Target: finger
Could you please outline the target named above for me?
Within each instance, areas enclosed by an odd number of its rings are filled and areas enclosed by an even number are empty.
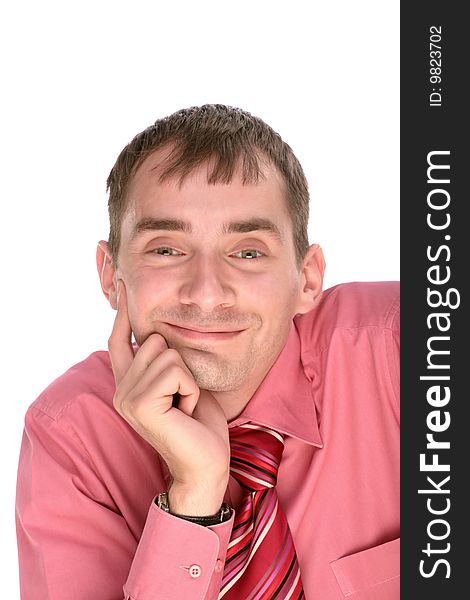
[[[192,376],[187,369],[173,361],[149,381],[149,369],[145,374],[145,384],[140,380],[130,395],[125,397],[117,409],[126,419],[135,419],[139,422],[147,422],[150,414],[153,418],[157,415],[163,416],[178,409],[172,407],[173,395],[178,392],[190,408],[191,413],[199,398],[199,389]]]
[[[190,417],[199,397],[199,389],[190,370],[184,362],[180,354],[174,349],[166,348],[159,356],[154,358],[147,368],[137,376],[135,369],[135,364],[137,360],[137,354],[133,364],[126,377],[133,382],[132,387],[133,395],[140,396],[146,396],[150,390],[153,397],[166,397],[168,409],[174,406],[172,396],[178,393],[179,399],[177,407]]]
[[[191,380],[195,388],[198,388],[191,373],[177,350],[168,348],[165,341],[165,349],[158,351],[159,345],[158,334],[152,334],[145,343],[155,337],[155,344],[149,344],[150,348],[148,351],[142,344],[126,377],[130,381],[125,383],[127,388],[128,382],[136,394],[143,393],[147,389],[153,386],[155,381],[164,380],[170,382],[171,378],[168,379],[168,373],[175,369],[184,371]],[[169,386],[164,395],[179,393],[179,382],[176,378],[174,384]],[[140,359],[142,364],[136,366],[137,356],[141,349],[147,352],[144,358]]]
[[[116,383],[118,385],[129,369],[134,359],[134,353],[132,345],[132,329],[129,321],[125,286],[122,280],[118,280],[118,288],[117,311],[111,335],[108,341],[109,354]]]
[[[211,393],[206,390],[201,390],[198,402],[193,412],[193,417],[213,430],[220,422],[219,414],[223,411],[220,405]],[[224,419],[222,425],[224,432],[227,426]]]
[[[127,394],[132,390],[136,390],[152,382],[155,371],[154,361],[168,348],[166,341],[160,334],[155,333],[150,335],[138,349],[135,353],[132,362],[120,380],[120,396],[123,400]],[[115,397],[115,401],[119,400]]]
[[[186,415],[192,417],[195,409],[197,405],[199,397],[199,394],[193,393],[195,394],[190,394],[184,395],[180,394],[178,398],[178,403],[176,408],[182,412]]]
[[[157,333],[151,333],[139,348],[135,354],[134,360],[130,372],[135,376],[141,376],[154,361],[158,356],[168,349],[167,343],[164,337]]]
[[[179,381],[178,389],[176,393],[178,394],[178,402],[176,410],[178,410],[189,416],[192,416],[198,402],[200,394],[200,390],[192,374],[186,366],[185,364],[182,369],[183,374]]]

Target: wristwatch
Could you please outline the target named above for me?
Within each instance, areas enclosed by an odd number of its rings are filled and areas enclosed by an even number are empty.
[[[155,501],[158,507],[170,514],[176,517],[204,526],[216,525],[227,521],[231,518],[232,512],[232,508],[227,503],[223,503],[221,508],[215,515],[207,516],[192,516],[177,514],[170,511],[170,509],[167,492],[163,492],[158,495]]]

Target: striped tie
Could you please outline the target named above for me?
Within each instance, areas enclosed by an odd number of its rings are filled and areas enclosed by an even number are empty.
[[[227,554],[221,589],[219,597],[228,600],[298,600],[304,597],[299,567],[291,534],[285,516],[279,503],[276,490],[277,474],[284,445],[283,437],[275,431],[248,423],[230,429],[231,458],[230,469],[232,475],[243,488],[244,493],[240,507],[236,515]]]

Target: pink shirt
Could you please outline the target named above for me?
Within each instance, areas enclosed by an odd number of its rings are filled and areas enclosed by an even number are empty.
[[[294,320],[286,346],[240,417],[232,425],[250,420],[276,429],[288,436],[276,486],[294,539],[307,600],[390,600],[399,598],[399,492],[398,283],[348,283],[327,290],[320,305],[313,311]],[[114,380],[107,352],[96,352],[53,382],[28,409],[20,458],[17,494],[17,524],[22,600],[163,600],[217,599],[233,519],[226,523],[205,528],[165,513],[154,504],[155,495],[168,489],[168,472],[156,453],[113,409]],[[225,500],[236,506],[240,493],[238,484],[231,479]]]

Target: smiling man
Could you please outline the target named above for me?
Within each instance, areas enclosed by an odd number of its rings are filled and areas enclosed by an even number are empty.
[[[396,283],[343,284],[322,293],[324,261],[320,246],[307,243],[308,190],[303,171],[289,146],[261,120],[241,110],[219,105],[206,105],[176,112],[140,133],[122,151],[108,179],[110,236],[98,244],[97,263],[103,292],[117,313],[108,352],[96,352],[56,380],[28,410],[19,468],[17,502],[17,521],[22,597],[81,600],[87,598],[177,599],[281,599],[398,598],[398,287]]]

